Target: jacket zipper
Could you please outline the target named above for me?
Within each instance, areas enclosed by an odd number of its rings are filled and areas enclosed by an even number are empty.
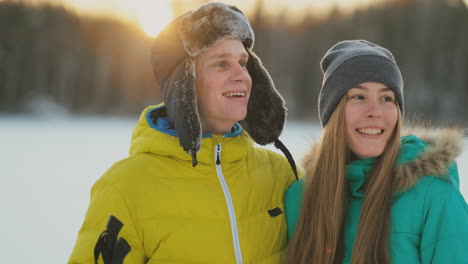
[[[236,217],[234,208],[231,195],[229,189],[222,171],[221,162],[220,156],[222,148],[220,143],[215,146],[215,158],[217,175],[223,190],[228,209],[230,220],[232,235],[234,247],[235,255],[237,264],[243,264],[238,231]]]

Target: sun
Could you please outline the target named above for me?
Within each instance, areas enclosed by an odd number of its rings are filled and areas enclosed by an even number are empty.
[[[137,1],[133,1],[134,4],[133,7],[137,21],[142,28],[148,36],[155,37],[173,18],[173,13],[171,7],[170,9],[169,0],[151,0],[153,1],[141,0]]]

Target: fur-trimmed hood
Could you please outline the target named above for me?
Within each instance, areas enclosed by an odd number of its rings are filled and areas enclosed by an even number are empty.
[[[396,185],[396,190],[406,190],[414,186],[421,177],[426,175],[430,175],[443,178],[447,176],[448,171],[447,168],[463,151],[463,144],[464,134],[462,130],[456,129],[429,129],[415,128],[404,132],[404,134],[416,136],[423,141],[428,144],[428,147],[413,160],[409,162],[400,164],[396,169],[395,176],[397,180]]]
[[[464,131],[457,129],[451,129],[447,128],[441,129],[433,129],[413,128],[403,132],[402,143],[401,141],[400,154],[395,171],[395,189],[398,191],[404,191],[415,185],[421,177],[428,175],[443,178],[448,177],[448,166],[454,162],[457,157],[462,153],[463,145]],[[307,171],[311,169],[316,144],[313,144],[308,152],[303,159],[303,166],[306,172],[305,174],[307,178]],[[402,152],[409,147],[414,147],[406,157],[402,157]],[[408,146],[415,144],[415,138],[418,142],[419,146]],[[453,180],[458,181],[458,179]]]

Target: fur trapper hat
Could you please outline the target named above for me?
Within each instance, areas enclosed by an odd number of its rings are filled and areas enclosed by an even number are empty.
[[[247,18],[238,8],[221,3],[208,3],[175,19],[155,38],[152,48],[152,65],[155,76],[162,92],[170,125],[177,131],[180,144],[185,151],[192,155],[194,165],[196,165],[196,154],[200,149],[200,143],[202,135],[200,118],[197,106],[197,99],[194,85],[195,81],[195,57],[225,39],[239,39],[243,44],[249,56],[247,68],[252,80],[252,88],[246,118],[240,122],[242,126],[250,135],[255,142],[261,145],[265,145],[274,142],[280,136],[285,122],[286,112],[284,100],[277,91],[269,74],[263,66],[260,60],[251,50],[254,44],[254,34]]]

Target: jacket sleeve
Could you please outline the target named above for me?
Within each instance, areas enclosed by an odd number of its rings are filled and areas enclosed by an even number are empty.
[[[434,179],[427,191],[424,207],[424,221],[421,236],[421,240],[420,257],[423,264],[430,263],[468,263],[468,206],[455,184],[446,182],[440,179]]]
[[[94,248],[100,235],[106,228],[107,222],[111,214],[118,218],[124,224],[118,236],[124,238],[130,246],[131,250],[124,260],[124,263],[146,263],[144,251],[140,238],[138,234],[128,206],[124,196],[114,185],[103,177],[94,185],[91,191],[91,195],[90,204],[83,224],[78,234],[77,240],[69,260],[68,264],[84,263],[94,264]],[[100,257],[99,263],[102,263],[102,257]]]

